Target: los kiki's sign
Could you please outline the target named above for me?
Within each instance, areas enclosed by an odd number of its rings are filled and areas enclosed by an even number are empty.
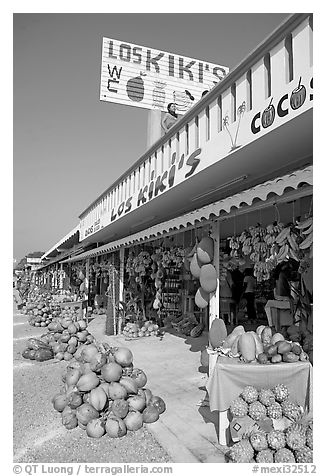
[[[119,206],[111,209],[111,222],[129,212],[134,208],[137,208],[174,186],[176,181],[176,175],[180,173],[180,180],[190,177],[194,174],[200,162],[201,149],[197,148],[186,160],[184,154],[182,154],[179,161],[177,161],[177,156],[175,152],[172,154],[171,161],[171,167],[160,175],[154,178],[154,170],[152,173],[150,182],[139,190],[136,196],[131,196],[127,199],[119,204]]]
[[[229,70],[227,67],[155,49],[103,37],[100,96],[100,100],[143,108],[166,111],[168,103],[175,103],[179,114],[183,114],[197,101],[201,98],[203,93],[209,90],[226,76]]]

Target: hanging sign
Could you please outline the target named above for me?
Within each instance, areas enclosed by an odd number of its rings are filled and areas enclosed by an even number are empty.
[[[103,38],[100,95],[100,100],[148,109],[167,111],[168,103],[175,103],[177,114],[183,114],[207,92],[227,75],[230,68],[146,47],[107,38]]]

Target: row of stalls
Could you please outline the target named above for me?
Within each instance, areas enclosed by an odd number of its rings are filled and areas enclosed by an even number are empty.
[[[256,324],[272,318],[267,302],[273,301],[274,273],[276,266],[286,260],[292,264],[293,291],[297,300],[308,290],[310,306],[312,310],[312,226],[305,229],[296,226],[312,219],[312,181],[313,177],[312,130],[313,81],[312,72],[312,20],[309,14],[294,14],[286,21],[180,119],[164,136],[156,141],[135,164],[81,213],[79,225],[44,255],[47,260],[39,273],[39,282],[50,287],[69,291],[73,299],[86,301],[93,308],[112,309],[111,332],[121,332],[117,313],[153,319],[161,326],[178,323],[179,316],[191,313],[195,318],[191,324],[201,323],[207,331],[213,318],[220,316],[230,325],[248,319],[247,308],[241,308],[241,279],[250,269],[256,280],[254,308]],[[192,274],[190,267],[194,252],[203,237],[210,237],[215,244],[211,264],[215,267],[217,285],[204,304],[195,298],[201,285],[199,273]],[[291,231],[290,237],[281,243],[274,242],[283,225]],[[119,301],[129,306],[123,312],[117,311]],[[190,331],[184,318],[184,328],[175,325],[178,331]],[[308,243],[301,248],[306,232],[310,232]]]
[[[164,136],[157,139],[131,167],[80,214],[78,226],[43,255],[43,264],[36,276],[38,285],[46,287],[66,301],[78,302],[89,316],[104,312],[106,335],[123,334],[129,338],[147,336],[162,329],[167,333],[196,339],[200,334],[206,348],[215,319],[224,319],[228,333],[236,326],[243,325],[246,331],[256,330],[259,325],[268,325],[279,332],[302,323],[312,339],[313,311],[313,132],[312,15],[294,13],[247,57],[173,125]],[[312,361],[284,361],[278,354],[278,365],[266,365],[262,368],[258,360],[245,362],[237,357],[232,359],[219,354],[219,346],[214,346],[209,353],[209,378],[207,387],[211,412],[219,411],[219,442],[226,445],[226,429],[230,423],[227,414],[246,384],[260,388],[273,387],[283,392],[285,384],[301,406],[312,410]],[[280,301],[274,291],[276,273],[284,263],[287,267],[287,276],[292,296],[291,300]],[[250,299],[244,295],[244,282],[251,283]],[[238,417],[247,418],[247,403],[241,400],[245,413],[238,412]],[[154,324],[151,328],[143,325],[149,321]],[[298,336],[291,335],[292,344]]]
[[[242,325],[246,335],[261,325],[283,334],[294,350],[296,343],[303,345],[303,361],[295,354],[292,361],[279,355],[265,356],[267,364],[262,367],[256,353],[260,338],[247,338],[254,360],[244,361],[238,353],[225,356],[218,345],[207,347],[209,378],[206,385],[211,412],[218,411],[219,443],[227,444],[227,431],[243,426],[239,419],[229,420],[228,413],[245,387],[287,389],[302,407],[312,411],[313,254],[313,131],[312,14],[293,14],[247,57],[173,125],[163,137],[157,138],[139,159],[80,214],[78,225],[43,255],[42,266],[36,273],[37,285],[46,287],[61,300],[78,304],[87,316],[105,320],[106,335],[123,334],[127,339],[149,336],[161,331],[182,337],[197,339],[201,334],[202,349],[208,345],[214,323],[220,318],[225,322],[228,335],[235,326]],[[281,299],[275,290],[276,278],[284,264],[291,299]],[[242,407],[235,409],[233,417],[247,418],[247,403],[240,400]],[[244,281],[252,288],[244,295]]]

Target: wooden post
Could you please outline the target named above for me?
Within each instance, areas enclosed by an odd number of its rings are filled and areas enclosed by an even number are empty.
[[[210,294],[210,305],[209,310],[210,308],[209,319],[209,329],[214,319],[219,317],[219,259],[220,237],[220,226],[219,222],[215,222],[212,226],[211,238],[214,240],[214,253],[213,264],[216,270],[217,274],[217,288],[215,292]]]
[[[119,302],[124,302],[124,265],[125,249],[123,246],[119,251],[120,264],[119,275]],[[122,317],[119,313],[118,328],[118,334],[121,334],[122,330]],[[120,309],[120,304],[119,307]]]
[[[217,274],[217,288],[215,292],[210,294],[210,303],[209,310],[210,308],[209,319],[209,328],[211,327],[212,323],[215,318],[219,318],[219,286],[220,282],[219,275],[219,259],[220,237],[220,222],[214,222],[212,226],[211,237],[214,241],[214,253],[213,264],[216,270]],[[209,375],[210,375],[216,363],[216,354],[209,353]]]
[[[90,282],[89,278],[90,272],[89,273],[90,263],[90,258],[87,258],[86,260],[86,264],[85,289],[85,299],[87,300],[87,304],[85,314],[86,322],[88,325],[88,314],[87,310],[88,306],[89,286],[89,282]],[[84,314],[84,311],[82,311],[82,314]]]

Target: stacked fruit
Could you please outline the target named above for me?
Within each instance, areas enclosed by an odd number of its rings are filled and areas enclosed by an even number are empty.
[[[159,326],[156,324],[152,322],[154,321],[148,320],[150,321],[145,321],[142,325],[138,323],[133,323],[131,322],[127,323],[123,330],[123,332],[124,336],[128,339],[143,337],[156,336],[158,336],[160,332],[159,330]]]
[[[84,344],[88,345],[94,341],[94,337],[87,331],[87,322],[81,319],[79,321],[75,310],[75,313],[68,310],[65,310],[62,316],[51,322],[48,327],[48,332],[41,336],[39,340],[48,351],[51,351],[51,356],[48,352],[48,358],[54,358],[58,360],[71,360],[80,345]],[[33,352],[26,352],[29,350],[33,351],[35,347],[30,347],[28,342],[27,349],[22,353],[23,357],[33,360],[37,360]]]
[[[309,356],[304,350],[299,343],[286,341],[283,335],[279,333],[273,333],[272,329],[268,326],[258,326],[256,331],[245,331],[244,327],[241,325],[234,328],[232,332],[224,338],[224,333],[222,345],[219,346],[222,353],[227,354],[231,357],[238,357],[243,361],[247,363],[258,361],[261,364],[286,362],[289,363],[300,361],[305,361],[309,360]],[[212,340],[219,342],[220,338]],[[209,340],[212,342],[211,335]]]
[[[309,357],[298,342],[290,342],[285,340],[283,335],[279,333],[272,334],[272,330],[267,326],[259,326],[256,331],[257,334],[261,339],[263,346],[263,351],[257,357],[258,362],[262,364],[271,363],[276,363],[285,362],[290,363],[309,360]]]
[[[27,348],[22,352],[22,356],[27,359],[41,361],[53,359],[54,357],[53,351],[51,347],[42,339],[30,338],[27,342]]]
[[[53,303],[54,302],[60,303],[67,302],[71,302],[72,300],[72,294],[70,290],[60,290],[57,295],[55,292],[52,296]]]
[[[247,419],[247,429],[242,435],[240,441],[232,446],[226,454],[226,461],[236,463],[313,463],[313,423],[312,416],[304,414],[302,407],[291,399],[288,388],[281,383],[271,389],[258,389],[252,386],[245,387],[239,396],[231,403],[230,410],[234,418],[240,423],[242,418]]]
[[[81,344],[87,345],[92,343],[94,341],[94,337],[87,331],[87,323],[83,319],[77,320],[73,320],[72,318],[64,317],[60,317],[55,324],[54,321],[48,328],[50,332],[42,336],[42,340],[50,345],[53,351],[55,359],[60,360],[71,360]]]
[[[23,309],[23,313],[28,315],[28,321],[31,326],[40,327],[45,327],[50,324],[53,318],[54,318],[60,314],[60,308],[54,304],[48,301],[42,301],[38,302],[34,302],[26,303],[26,305]]]
[[[80,347],[75,355],[75,361],[68,364],[67,370],[63,376],[64,389],[52,399],[54,408],[61,413],[63,425],[68,429],[79,427],[86,431],[87,435],[94,438],[99,438],[105,435],[114,438],[122,437],[129,431],[137,431],[146,423],[151,423],[159,420],[159,415],[165,411],[165,402],[159,397],[153,395],[150,389],[144,388],[147,382],[147,377],[143,370],[133,367],[133,353],[128,349],[123,347],[117,348],[108,348],[94,343],[88,346]]]

